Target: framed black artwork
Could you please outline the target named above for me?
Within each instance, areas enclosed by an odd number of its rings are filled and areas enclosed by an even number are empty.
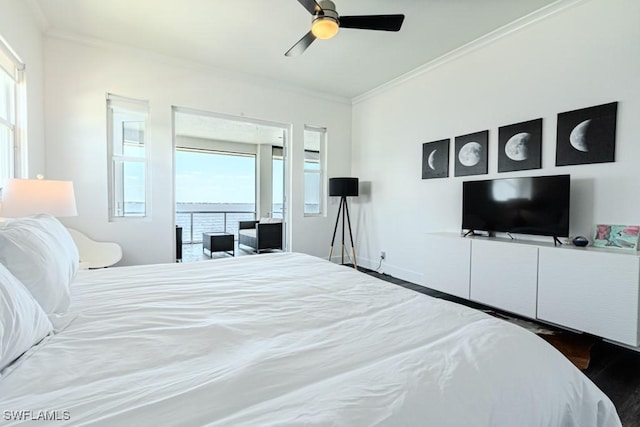
[[[541,169],[542,131],[542,118],[534,120],[505,126],[499,128],[498,172],[504,172],[535,169]]]
[[[438,178],[449,177],[449,151],[450,139],[446,139],[422,144],[422,179]]]
[[[455,137],[455,176],[463,176],[487,174],[488,170],[487,156],[488,146],[488,137],[489,131],[485,130],[471,134]]]
[[[611,103],[558,114],[556,152],[556,166],[611,162],[615,162],[615,145],[617,102]]]

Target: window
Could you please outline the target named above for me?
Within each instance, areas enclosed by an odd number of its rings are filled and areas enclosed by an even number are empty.
[[[148,176],[146,130],[149,109],[148,102],[130,99],[108,94],[107,99],[108,125],[109,175],[109,210],[110,220],[121,218],[139,218],[148,216],[148,187],[149,183]]]
[[[283,147],[272,146],[272,217],[282,219],[284,216],[284,162]]]
[[[2,188],[8,179],[26,175],[26,158],[22,155],[24,139],[20,137],[24,134],[26,118],[25,109],[25,97],[24,66],[2,38],[0,38],[0,188]]]
[[[176,147],[175,156],[175,166],[176,224],[183,228],[183,243],[201,242],[202,232],[221,231],[237,235],[239,221],[255,220],[256,204],[256,154],[225,152],[194,148]]]
[[[321,215],[324,211],[324,200],[325,196],[324,185],[324,172],[323,155],[326,136],[326,129],[305,126],[304,135],[304,215],[309,216]]]

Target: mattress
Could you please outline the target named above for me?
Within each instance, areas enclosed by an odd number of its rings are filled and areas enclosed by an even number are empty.
[[[420,294],[312,256],[292,253],[278,253],[191,263],[122,267],[78,272],[72,287],[71,321],[64,329],[31,349],[0,377],[0,408],[3,412],[3,425],[19,425],[18,416],[35,417],[47,411],[70,425],[201,426],[337,425],[354,426],[620,426],[620,422],[611,401],[564,357],[544,341],[524,329],[466,307]]]

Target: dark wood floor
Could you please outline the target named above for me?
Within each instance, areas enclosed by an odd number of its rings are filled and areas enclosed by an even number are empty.
[[[621,420],[624,427],[640,427],[640,353],[601,341],[594,345],[591,351],[591,361],[589,367],[583,371],[612,401],[616,407]],[[487,307],[411,283],[388,275],[365,269],[361,269],[363,272],[403,287],[435,297],[449,300],[479,309],[484,309]]]

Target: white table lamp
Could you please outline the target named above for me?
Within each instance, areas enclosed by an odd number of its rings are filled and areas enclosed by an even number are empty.
[[[0,216],[9,217],[19,217],[45,213],[57,217],[77,216],[77,211],[73,183],[69,181],[43,180],[39,175],[38,179],[10,179],[2,190],[2,196]]]

